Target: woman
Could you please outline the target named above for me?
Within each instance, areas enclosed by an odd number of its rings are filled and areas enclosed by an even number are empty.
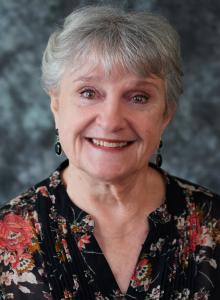
[[[59,156],[63,150],[67,159],[51,176],[13,200],[1,209],[0,240],[0,254],[1,268],[0,278],[2,299],[94,299],[98,300],[119,299],[219,299],[219,243],[220,239],[219,226],[220,198],[204,188],[168,174],[160,168],[162,158],[160,153],[162,134],[174,115],[178,98],[182,92],[181,80],[182,76],[178,35],[165,19],[146,13],[128,13],[109,7],[86,7],[74,12],[67,17],[63,26],[51,35],[43,59],[42,69],[44,86],[51,99],[51,109],[54,116],[57,138],[55,150]],[[150,159],[157,151],[157,164],[150,163]]]

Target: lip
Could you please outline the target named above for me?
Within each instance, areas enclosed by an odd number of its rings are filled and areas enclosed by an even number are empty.
[[[99,150],[109,151],[112,152],[116,152],[123,151],[129,148],[135,141],[136,140],[128,140],[122,139],[124,140],[115,139],[97,138],[94,137],[92,138],[85,137],[86,141],[93,147]],[[94,140],[110,143],[127,143],[127,145],[122,147],[110,147],[106,146],[98,145],[92,142],[92,139],[96,139]]]
[[[129,140],[123,139],[110,139],[102,138],[90,137],[86,137],[87,140],[91,140],[94,139],[100,141],[111,143],[126,143],[124,142],[129,143],[131,143],[135,141],[136,140],[131,140],[127,139]]]

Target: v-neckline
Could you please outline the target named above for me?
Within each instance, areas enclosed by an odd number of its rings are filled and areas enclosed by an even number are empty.
[[[103,252],[94,234],[94,224],[86,230],[89,237],[90,243],[86,244],[86,249],[79,249],[83,258],[86,263],[88,267],[92,272],[94,278],[95,286],[97,283],[101,283],[97,288],[104,294],[110,294],[113,290],[118,297],[122,297],[119,299],[123,299],[123,297],[129,296],[129,291],[131,288],[131,283],[132,277],[130,278],[128,287],[126,293],[121,292],[119,286],[108,261]],[[66,205],[66,208],[70,207],[73,209],[72,212],[74,211],[74,215],[72,214],[72,219],[73,223],[70,223],[70,225],[76,222],[79,224],[83,222],[84,224],[84,220],[88,220],[92,221],[92,216],[82,210],[72,202],[67,193],[62,190],[66,188],[61,184],[62,193],[65,197],[64,201],[68,201],[68,205]],[[148,234],[142,246],[139,254],[137,258],[133,274],[134,274],[136,270],[141,257],[143,253],[143,249],[144,245],[148,244],[148,238],[149,234]],[[67,217],[65,213],[64,217]],[[82,233],[85,234],[85,232]]]
[[[91,225],[87,227],[86,232],[83,232],[83,234],[87,233],[89,241],[88,244],[85,240],[86,249],[79,249],[84,260],[90,270],[92,270],[93,275],[95,284],[100,283],[102,284],[97,287],[105,294],[114,290],[118,297],[122,297],[129,296],[129,293],[132,292],[133,287],[131,286],[132,280],[136,272],[142,257],[144,249],[145,251],[147,246],[148,248],[152,241],[152,230],[155,229],[155,225],[161,218],[161,211],[166,211],[166,196],[165,198],[165,202],[148,216],[145,220],[149,222],[149,231],[139,253],[137,257],[135,268],[129,283],[126,293],[122,293],[108,261],[103,252],[94,234],[94,221],[91,216],[91,215],[86,212],[80,208],[70,199],[65,186],[62,181],[60,173],[65,166],[67,166],[68,161],[65,161],[60,167],[57,171],[56,177],[59,182],[57,189],[61,189],[59,193],[64,198],[62,202],[65,203],[65,207],[64,212],[68,209],[72,210],[67,215],[71,216],[72,222],[84,222],[85,219],[88,224],[88,219]],[[164,177],[166,181],[167,179],[162,170],[161,172]],[[68,216],[64,215],[65,219]],[[96,256],[94,259],[94,255]],[[102,268],[104,272],[101,270]]]

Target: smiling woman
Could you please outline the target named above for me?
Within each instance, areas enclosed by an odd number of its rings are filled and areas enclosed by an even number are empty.
[[[56,126],[59,129],[60,139],[63,149],[69,160],[69,169],[75,177],[78,172],[82,172],[90,175],[93,180],[100,179],[108,181],[116,181],[123,179],[127,176],[134,176],[138,172],[143,172],[143,177],[146,177],[146,163],[157,149],[162,133],[172,116],[171,107],[169,113],[165,114],[166,107],[165,102],[165,87],[164,80],[154,75],[144,78],[124,70],[121,66],[115,65],[108,77],[104,72],[103,67],[92,67],[88,59],[86,66],[81,68],[73,73],[67,71],[62,78],[59,88],[59,92],[55,91],[50,91],[51,99],[51,107],[54,114]]]
[[[220,296],[219,285],[220,271],[220,220],[220,197],[200,186],[170,175],[161,169],[162,158],[160,153],[162,134],[175,113],[178,98],[182,91],[182,73],[178,34],[164,18],[147,13],[129,13],[110,7],[95,7],[91,6],[75,11],[67,17],[62,27],[51,35],[43,57],[42,76],[45,89],[51,100],[51,109],[55,122],[57,139],[56,150],[58,156],[63,151],[67,158],[51,176],[11,201],[0,210],[0,273],[1,295],[3,299],[70,299],[89,300],[132,299],[178,299],[193,300],[206,299],[217,300]],[[149,162],[155,152],[157,156],[156,164]]]

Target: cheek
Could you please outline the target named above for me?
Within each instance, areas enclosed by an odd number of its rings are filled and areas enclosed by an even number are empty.
[[[94,118],[94,114],[92,114],[87,110],[80,108],[80,109],[76,107],[64,107],[60,110],[59,119],[59,125],[60,139],[61,143],[65,144],[64,147],[68,147],[78,142],[83,135],[88,127],[92,122]],[[69,143],[70,145],[67,144]]]
[[[153,135],[157,136],[159,134],[163,131],[163,125],[162,116],[158,117],[146,116],[138,119],[137,126],[138,130],[143,137],[147,136],[151,136]]]
[[[151,119],[150,119],[145,120],[139,123],[139,130],[138,128],[139,135],[142,140],[142,144],[143,146],[142,151],[146,152],[146,151],[151,154],[155,153],[156,149],[157,150],[159,143],[160,140],[163,133],[163,124],[164,124],[161,118],[157,118],[153,120]]]

